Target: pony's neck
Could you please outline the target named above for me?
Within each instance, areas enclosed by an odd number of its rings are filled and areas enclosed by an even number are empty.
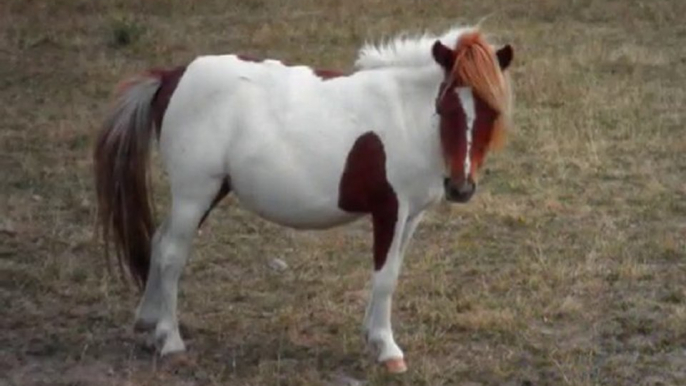
[[[391,70],[399,91],[402,104],[402,112],[405,122],[404,128],[406,137],[414,143],[427,160],[427,165],[433,165],[434,171],[438,173],[444,173],[444,161],[440,142],[439,125],[439,118],[436,113],[435,100],[444,76],[442,69],[437,64],[430,64],[425,66],[413,68],[400,68]]]
[[[435,115],[435,102],[440,84],[444,77],[442,69],[437,65],[428,65],[423,67],[413,68],[400,68],[392,70],[395,81],[400,91],[404,106],[408,114],[418,114],[417,119],[425,122],[425,126],[432,121],[431,117]]]

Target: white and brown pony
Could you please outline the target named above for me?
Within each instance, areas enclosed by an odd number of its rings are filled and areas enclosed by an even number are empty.
[[[177,317],[177,286],[196,231],[211,209],[225,196],[233,191],[245,207],[273,222],[294,228],[321,229],[344,224],[369,214],[373,225],[373,264],[372,291],[364,321],[365,335],[391,373],[406,370],[402,351],[395,342],[391,325],[391,300],[407,245],[426,208],[442,199],[466,203],[476,190],[476,175],[488,150],[494,147],[507,129],[511,111],[510,85],[505,71],[514,56],[510,45],[495,50],[476,28],[453,28],[442,36],[400,37],[380,45],[365,45],[359,52],[354,73],[345,74],[232,55],[197,57],[189,65],[165,70],[151,70],[123,83],[117,92],[116,103],[98,138],[94,154],[100,226],[105,242],[114,241],[119,261],[145,289],[135,316],[138,329],[151,329],[161,356],[186,349],[179,332]],[[155,230],[148,190],[148,164],[151,141],[155,136],[170,183],[172,198],[170,212]]]

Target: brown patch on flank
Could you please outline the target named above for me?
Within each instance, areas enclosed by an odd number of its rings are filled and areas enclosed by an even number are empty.
[[[185,71],[186,66],[180,66],[172,69],[153,69],[149,71],[150,75],[160,78],[161,84],[152,102],[151,108],[153,121],[158,139],[160,137],[162,121],[172,95]]]
[[[227,176],[222,182],[221,186],[212,202],[210,206],[203,215],[201,219],[198,224],[198,228],[200,228],[214,207],[225,197],[230,193],[231,189],[230,181]]]
[[[378,135],[372,132],[367,132],[357,139],[349,153],[339,186],[339,197],[338,206],[345,211],[359,213],[371,213],[372,217],[374,236],[374,264],[375,270],[379,270],[383,267],[394,233],[397,220],[398,203],[396,195],[386,176],[386,156],[383,144]]]

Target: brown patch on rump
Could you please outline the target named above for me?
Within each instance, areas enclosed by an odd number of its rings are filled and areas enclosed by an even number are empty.
[[[94,169],[97,200],[97,210],[100,234],[105,244],[105,257],[108,258],[108,246],[114,244],[118,262],[121,269],[125,264],[139,287],[146,283],[149,267],[151,241],[155,228],[149,185],[149,172],[150,144],[156,128],[159,137],[159,127],[172,94],[185,70],[184,66],[169,70],[151,70],[120,85],[117,95],[117,107],[113,108],[98,134],[94,151]],[[154,94],[145,94],[146,99],[134,98],[147,87],[156,87]],[[160,80],[152,85],[148,82],[151,78]]]
[[[359,213],[371,213],[374,231],[374,264],[375,270],[379,270],[383,267],[394,233],[397,220],[398,203],[396,195],[386,176],[386,156],[383,144],[377,134],[368,131],[356,140],[348,156],[339,187],[339,197],[338,206],[345,211]]]
[[[181,66],[171,69],[154,69],[147,72],[152,76],[160,78],[161,84],[152,102],[151,108],[153,121],[155,125],[156,134],[158,139],[160,137],[162,121],[172,95],[185,71],[186,66]]]
[[[334,79],[335,78],[347,76],[348,74],[345,73],[340,71],[327,69],[313,69],[313,72],[320,78],[324,80]]]

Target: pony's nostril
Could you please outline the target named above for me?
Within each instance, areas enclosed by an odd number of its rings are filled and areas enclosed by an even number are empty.
[[[449,201],[460,202],[467,202],[473,195],[476,189],[476,185],[471,179],[463,180],[459,184],[455,184],[454,181],[448,178],[444,178],[444,185],[446,197]]]
[[[475,189],[475,185],[473,182],[469,181],[465,181],[459,186],[458,191],[461,194],[472,194]]]

